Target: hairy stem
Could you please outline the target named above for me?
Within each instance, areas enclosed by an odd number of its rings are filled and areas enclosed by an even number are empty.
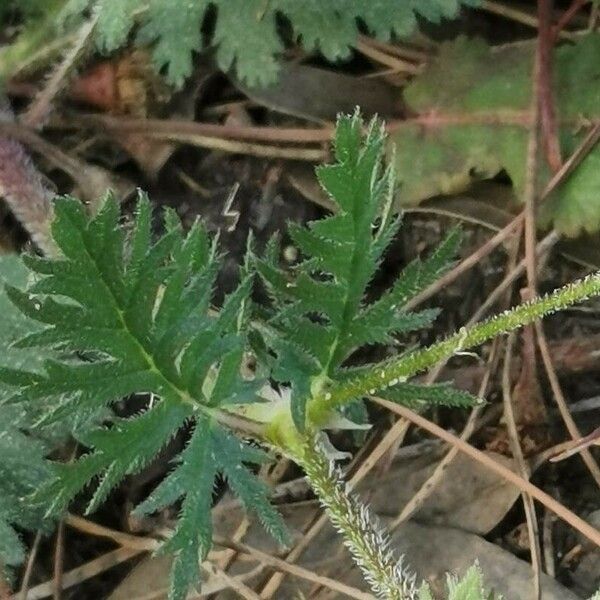
[[[17,218],[30,235],[35,244],[47,255],[53,256],[57,255],[57,248],[50,231],[50,226],[53,216],[53,209],[51,199],[53,194],[45,184],[40,173],[33,164],[22,145],[18,141],[0,134],[0,195]],[[13,116],[6,99],[0,95],[0,124],[13,121]]]
[[[291,456],[305,471],[308,481],[326,510],[333,526],[343,535],[345,544],[374,592],[381,598],[388,600],[417,600],[418,592],[414,575],[403,566],[402,561],[395,558],[391,549],[389,539],[370,512],[367,506],[361,503],[347,488],[340,471],[325,455],[316,437],[307,437],[304,442]],[[284,449],[288,454],[290,449]]]
[[[451,336],[426,348],[417,350],[405,355],[380,364],[354,380],[339,384],[316,396],[309,402],[308,413],[310,421],[318,426],[327,420],[333,409],[364,395],[373,394],[407,379],[460,351],[477,346],[499,335],[519,328],[530,323],[543,316],[565,308],[590,297],[600,295],[600,272],[558,289],[546,296],[523,304],[469,328],[462,328]]]

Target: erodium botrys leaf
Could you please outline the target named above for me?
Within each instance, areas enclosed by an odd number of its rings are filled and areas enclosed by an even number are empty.
[[[289,233],[301,252],[301,261],[288,274],[278,267],[276,247],[272,246],[263,259],[256,259],[257,268],[272,298],[272,310],[268,329],[262,332],[276,356],[272,377],[279,381],[291,384],[292,392],[291,405],[294,422],[300,430],[304,427],[306,402],[311,396],[322,392],[329,383],[349,377],[352,372],[344,368],[345,361],[358,349],[366,345],[392,343],[395,336],[428,326],[436,314],[435,310],[412,312],[404,310],[405,303],[439,277],[450,266],[460,240],[460,232],[455,229],[426,261],[416,260],[408,266],[386,292],[373,302],[366,303],[366,292],[387,248],[398,229],[401,220],[390,212],[395,190],[395,175],[393,169],[384,167],[383,160],[385,136],[380,122],[373,120],[363,135],[363,123],[358,113],[351,117],[341,117],[337,124],[335,142],[335,163],[317,168],[317,174],[321,185],[338,208],[336,214],[304,226],[290,225]]]
[[[77,414],[82,419],[131,394],[145,394],[146,406],[133,416],[108,419],[104,426],[78,431],[76,437],[88,451],[71,464],[53,464],[53,478],[36,497],[38,501],[49,503],[51,512],[62,511],[91,481],[98,480],[87,510],[92,512],[126,476],[137,473],[152,461],[174,435],[184,428],[193,430],[186,449],[176,459],[174,469],[139,508],[138,512],[150,512],[180,501],[180,516],[173,536],[164,548],[175,553],[169,598],[182,599],[199,578],[199,560],[206,556],[211,543],[210,507],[215,476],[221,471],[248,509],[256,512],[272,534],[283,541],[285,530],[281,519],[267,501],[267,490],[246,467],[266,459],[264,454],[236,439],[218,420],[219,412],[225,405],[255,401],[258,382],[245,380],[239,375],[244,347],[244,317],[251,281],[245,274],[238,288],[226,298],[218,314],[211,310],[212,291],[219,264],[216,246],[197,222],[185,236],[174,213],[165,214],[166,234],[153,242],[149,201],[141,197],[132,229],[128,235],[120,223],[118,202],[110,194],[96,217],[88,218],[82,204],[70,198],[58,198],[55,204],[56,217],[51,232],[63,255],[55,260],[26,255],[23,260],[36,277],[26,290],[7,286],[8,297],[26,315],[46,326],[22,338],[16,345],[21,348],[51,348],[63,355],[46,360],[40,372],[30,372],[25,366],[0,368],[0,380],[15,388],[7,406],[18,407],[25,402],[49,407],[41,421],[47,425]],[[225,457],[221,451],[224,446],[230,449]]]

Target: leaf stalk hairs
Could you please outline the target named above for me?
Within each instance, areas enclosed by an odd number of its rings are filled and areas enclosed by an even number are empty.
[[[402,560],[397,560],[391,548],[390,540],[367,506],[361,503],[355,495],[347,489],[340,470],[321,448],[317,436],[307,436],[298,453],[290,454],[296,463],[302,467],[311,486],[325,508],[332,524],[343,537],[344,542],[371,588],[379,597],[391,600],[417,600],[418,594],[416,583],[416,576],[404,568]]]
[[[462,328],[453,335],[428,347],[416,350],[398,358],[394,358],[375,366],[366,373],[350,381],[332,386],[326,392],[312,398],[309,402],[308,412],[310,421],[316,426],[321,426],[326,423],[332,411],[361,396],[372,395],[404,382],[408,379],[463,350],[473,348],[491,339],[529,324],[540,318],[600,294],[600,273],[595,273],[558,289],[547,295],[522,304],[501,314],[468,328]]]

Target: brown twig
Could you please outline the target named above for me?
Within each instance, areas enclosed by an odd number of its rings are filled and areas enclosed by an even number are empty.
[[[496,473],[515,486],[520,490],[529,494],[549,509],[600,548],[600,531],[596,529],[542,490],[485,454],[439,426],[407,408],[378,397],[370,397],[371,400],[415,424],[419,427],[450,444],[457,446],[460,451]]]
[[[235,592],[242,598],[246,600],[260,600],[260,596],[247,586],[240,578],[232,577],[223,570],[212,563],[204,563],[203,567],[206,572],[223,581],[226,586]]]
[[[380,64],[388,67],[394,73],[407,73],[411,75],[415,75],[421,71],[421,67],[414,64],[399,57],[393,56],[378,48],[372,46],[372,45],[360,40],[358,40],[354,47],[362,54]]]
[[[510,375],[512,358],[516,334],[512,332],[509,336],[506,346],[502,377],[502,383],[504,418],[509,441],[514,460],[523,478],[527,480],[531,477],[531,472],[521,449],[513,407],[513,403],[511,391],[511,379]],[[534,598],[537,600],[541,599],[541,551],[535,506],[531,496],[525,492],[521,493],[523,502],[529,539],[532,565],[534,576]]]
[[[572,439],[577,440],[581,438],[582,434],[576,424],[571,414],[557,375],[552,360],[546,336],[541,322],[537,322],[535,326],[538,344],[540,353],[553,394],[556,403],[564,423]],[[597,485],[600,487],[600,468],[588,448],[583,448],[579,454],[586,465]]]
[[[542,42],[538,41],[538,45],[534,60],[531,108],[532,120],[529,131],[526,162],[525,182],[523,193],[523,199],[525,219],[524,234],[524,248],[528,290],[528,296],[525,300],[532,300],[537,294],[536,241],[537,232],[535,215],[536,211],[536,202],[538,175],[539,138],[544,116],[542,112],[543,103],[542,96],[542,89],[545,84],[543,80],[543,69],[550,68],[543,63],[550,59],[544,57],[545,47]],[[540,5],[548,0],[539,0]],[[538,40],[542,37],[541,31],[538,36]]]
[[[390,43],[366,36],[361,34],[357,37],[359,41],[371,47],[376,48],[388,54],[390,54],[418,64],[423,63],[428,60],[430,53],[425,48],[419,49],[402,44],[396,43]]]
[[[218,545],[234,550],[239,553],[244,554],[253,558],[263,564],[277,569],[288,574],[317,584],[328,589],[335,591],[357,600],[373,600],[373,596],[369,594],[331,578],[319,575],[310,570],[288,561],[280,559],[246,544],[218,537],[215,537],[214,542]]]
[[[480,247],[447,273],[427,288],[406,303],[405,310],[411,310],[423,302],[448,285],[459,276],[477,264],[517,230],[523,224],[524,214],[520,213],[511,222],[498,232]]]
[[[492,307],[501,298],[503,293],[526,271],[527,265],[527,261],[524,257],[515,267],[509,271],[498,285],[492,291],[478,309],[474,313],[469,322],[475,322],[480,320]],[[552,248],[557,244],[560,239],[555,231],[551,231],[546,237],[536,244],[535,251],[538,259],[549,253]]]
[[[86,534],[109,539],[125,548],[133,549],[141,551],[155,551],[160,547],[161,542],[153,538],[137,536],[111,529],[73,514],[67,514],[64,520],[65,524],[73,528]]]
[[[598,142],[600,138],[600,123],[596,123],[590,129],[576,149],[553,176],[546,186],[540,197],[540,201],[548,197],[551,192],[555,190],[557,186],[564,182],[595,146]]]
[[[203,138],[217,138],[223,140],[262,142],[272,144],[278,143],[301,144],[320,144],[331,140],[334,133],[333,125],[314,128],[285,128],[252,126],[226,125],[174,119],[149,119],[122,117],[117,117],[102,115],[74,115],[64,122],[58,124],[68,127],[76,126],[81,127],[91,127],[102,130],[108,129],[120,133],[134,133],[176,141],[180,139],[189,139],[197,136]]]
[[[330,142],[333,136],[333,127],[305,128],[245,127],[185,121],[153,119],[139,119],[94,115],[74,116],[67,122],[59,122],[58,126],[70,128],[74,125],[93,127],[105,133],[109,132],[116,136],[129,133],[154,139],[218,150],[261,157],[317,162],[323,161],[327,156],[326,149],[314,145]],[[511,126],[529,128],[532,120],[530,111],[507,110],[501,111],[458,114],[448,114],[435,111],[425,112],[412,118],[388,121],[386,128],[389,133],[417,125],[427,130],[464,125]],[[581,124],[578,118],[561,122],[566,126],[577,126]]]
[[[53,587],[53,600],[61,600],[62,596],[63,571],[64,561],[64,522],[62,519],[58,524],[55,540],[54,565],[53,572],[54,572]]]
[[[30,550],[27,562],[23,576],[19,593],[19,600],[27,600],[29,585],[35,561],[40,544],[42,536],[40,531],[38,531],[35,536],[33,543]]]
[[[556,24],[552,29],[552,35],[555,43],[555,40],[579,11],[584,6],[590,1],[588,0],[572,0],[571,4],[567,10],[561,15]]]
[[[527,12],[505,4],[491,0],[484,0],[481,4],[481,8],[489,12],[528,26],[537,30],[539,25],[538,20],[535,16]],[[562,30],[558,32],[558,36],[563,39],[567,39],[571,40],[575,39],[575,35],[571,32]]]
[[[64,573],[62,577],[62,584],[61,589],[64,590],[79,584],[115,566],[132,558],[140,553],[140,550],[127,548],[119,548],[119,549],[109,552],[78,567]],[[56,585],[55,579],[42,583],[30,589],[27,596],[28,600],[40,600],[52,595]],[[11,600],[16,600],[16,597],[11,597]]]

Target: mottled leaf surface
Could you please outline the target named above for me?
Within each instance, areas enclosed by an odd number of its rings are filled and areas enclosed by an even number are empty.
[[[491,49],[483,40],[462,38],[442,44],[440,51],[423,73],[408,86],[405,95],[408,105],[417,117],[399,128],[392,139],[396,148],[396,164],[402,189],[401,203],[414,204],[428,197],[464,191],[474,180],[491,178],[504,169],[511,178],[518,198],[522,198],[526,169],[526,155],[534,43],[527,42]],[[586,133],[585,123],[597,120],[600,106],[600,89],[588,82],[599,80],[600,68],[597,58],[600,51],[600,35],[590,34],[574,43],[560,45],[555,51],[553,87],[560,130],[560,141],[563,160],[571,154]],[[561,232],[572,236],[583,230],[590,232],[600,229],[600,150],[597,145],[578,167],[542,206],[542,223],[551,223]],[[552,175],[546,166],[542,171],[541,187]]]

